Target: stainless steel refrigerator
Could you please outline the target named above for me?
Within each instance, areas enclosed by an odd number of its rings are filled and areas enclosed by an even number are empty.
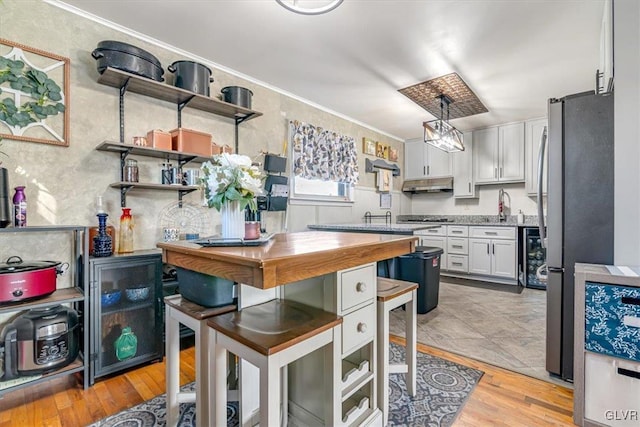
[[[548,276],[547,295],[546,370],[568,381],[573,379],[574,289],[574,266],[576,262],[613,264],[614,156],[614,93],[596,94],[590,91],[557,99],[550,99],[548,107],[548,174],[546,239]],[[540,218],[541,231],[545,222]]]

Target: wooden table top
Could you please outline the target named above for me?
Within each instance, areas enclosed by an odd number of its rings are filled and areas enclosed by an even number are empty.
[[[224,278],[263,289],[269,288],[334,272],[372,262],[379,261],[414,252],[418,238],[413,236],[319,231],[305,231],[301,232],[276,234],[266,245],[251,247],[205,247],[185,241],[181,242],[161,242],[156,245],[163,250],[163,262],[187,269]]]

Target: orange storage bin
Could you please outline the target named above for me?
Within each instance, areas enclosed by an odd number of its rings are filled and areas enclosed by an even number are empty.
[[[212,156],[221,154],[222,152],[222,147],[218,145],[214,142],[212,142],[211,145],[211,154]]]
[[[165,150],[172,150],[172,138],[171,133],[160,130],[152,130],[147,133],[147,141],[150,146],[154,148]]]
[[[172,141],[172,149],[177,151],[191,153],[209,157],[211,154],[211,143],[212,135],[207,133],[184,128],[180,128],[170,131]]]

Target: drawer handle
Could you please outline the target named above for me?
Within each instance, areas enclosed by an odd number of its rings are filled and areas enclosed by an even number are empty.
[[[460,230],[452,230],[452,233],[458,234],[462,234],[464,232]]]
[[[640,298],[628,297],[622,297],[621,302],[624,304],[636,305],[640,305]]]
[[[461,245],[452,245],[453,248],[458,248],[462,249],[464,247]]]
[[[452,262],[452,265],[460,266],[464,265],[460,262]]]
[[[435,233],[440,231],[437,229],[428,229],[427,231],[431,233]]]
[[[617,368],[617,374],[633,378],[640,379],[640,372],[635,371],[622,368]]]
[[[487,235],[496,235],[499,234],[495,231],[485,231],[484,233]]]
[[[367,289],[366,283],[362,282],[358,282],[356,285],[356,291],[359,292],[364,293]]]
[[[632,327],[640,328],[640,318],[638,317],[626,315],[623,318],[623,324],[627,326]]]
[[[359,322],[357,326],[357,331],[360,333],[364,333],[367,331],[367,327],[366,323],[362,322]]]

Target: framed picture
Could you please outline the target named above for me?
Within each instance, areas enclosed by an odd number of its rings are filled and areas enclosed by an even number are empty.
[[[398,150],[395,148],[389,147],[389,159],[390,161],[397,162],[398,160]]]
[[[0,84],[0,102],[6,108],[0,108],[0,137],[12,140],[35,142],[64,146],[69,146],[70,67],[70,59],[38,49],[0,38],[0,71],[4,72]]]
[[[376,142],[368,138],[363,138],[363,153],[367,155],[371,155],[374,156],[376,155]]]
[[[380,158],[388,159],[389,146],[379,142],[376,142],[376,156]]]

